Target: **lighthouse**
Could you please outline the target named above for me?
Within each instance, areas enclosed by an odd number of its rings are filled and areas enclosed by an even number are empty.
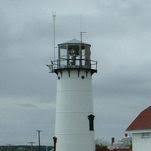
[[[55,73],[57,76],[57,85],[56,108],[55,131],[54,143],[54,147],[56,151],[95,151],[94,136],[94,120],[95,116],[93,110],[92,84],[92,78],[93,74],[97,72],[97,62],[92,60],[91,59],[91,48],[90,50],[91,45],[75,39],[69,41],[64,43],[58,44],[58,55],[57,60],[52,61],[50,65],[48,65],[51,73]]]

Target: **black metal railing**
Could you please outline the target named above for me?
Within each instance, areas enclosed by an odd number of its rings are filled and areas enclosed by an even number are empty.
[[[82,59],[78,59],[74,58],[76,59],[70,59],[62,58],[57,60],[51,61],[51,64],[50,65],[46,65],[50,68],[50,72],[53,72],[58,69],[89,69],[98,71],[97,70],[97,61],[91,60]]]

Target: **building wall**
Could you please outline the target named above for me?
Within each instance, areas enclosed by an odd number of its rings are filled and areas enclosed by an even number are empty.
[[[147,136],[149,137],[143,135],[143,133],[133,133],[132,136],[132,147],[133,151],[150,151],[151,149],[151,135]]]

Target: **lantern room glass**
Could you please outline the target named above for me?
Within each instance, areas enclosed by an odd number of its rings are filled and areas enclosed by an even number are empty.
[[[91,63],[90,58],[91,54],[90,49],[90,45],[86,44],[80,43],[78,44],[62,44],[58,46],[58,67],[63,68],[78,68],[82,67],[85,68],[91,68]]]

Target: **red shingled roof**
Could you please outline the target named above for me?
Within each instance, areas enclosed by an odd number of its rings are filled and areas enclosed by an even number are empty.
[[[150,129],[151,131],[151,106],[149,107],[140,113],[137,117],[130,125],[127,129],[127,131],[138,130],[149,130]]]

